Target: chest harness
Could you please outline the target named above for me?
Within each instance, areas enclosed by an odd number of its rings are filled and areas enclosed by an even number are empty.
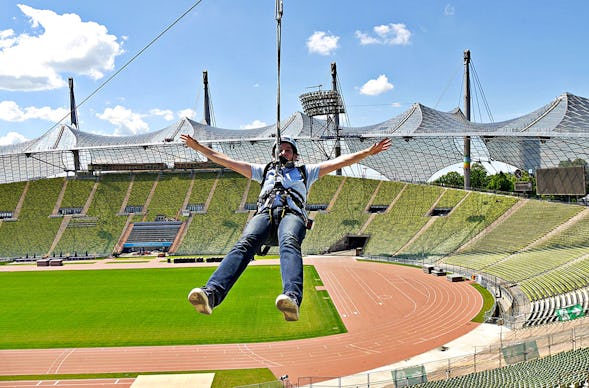
[[[271,224],[270,234],[267,240],[256,254],[264,256],[269,251],[270,247],[278,245],[277,233],[278,225],[283,217],[288,213],[294,214],[300,217],[303,221],[307,229],[310,229],[312,225],[312,220],[308,219],[304,212],[305,206],[304,196],[292,188],[285,188],[282,183],[282,174],[279,172],[275,178],[276,180],[273,188],[262,195],[258,199],[258,209],[257,214],[268,212]],[[276,162],[271,162],[266,165],[263,172],[261,187],[263,187],[269,170],[276,167]],[[305,185],[306,185],[306,170],[304,166],[296,166],[299,172]],[[288,197],[300,210],[289,208]]]

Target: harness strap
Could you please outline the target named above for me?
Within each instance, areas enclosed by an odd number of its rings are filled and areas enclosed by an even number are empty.
[[[304,209],[305,205],[301,195],[293,189],[290,188],[286,189],[282,187],[275,187],[267,193],[262,197],[261,196],[259,202],[261,211],[265,211],[267,209],[272,209],[276,198],[279,194],[281,196],[282,207],[289,208],[293,213],[300,214],[304,219]],[[294,210],[289,207],[287,198],[290,198],[300,210],[300,212]]]
[[[271,247],[270,245],[264,245],[255,253],[260,256],[266,256],[269,251]]]
[[[291,213],[299,216],[308,228],[312,221],[308,219],[305,213],[305,203],[303,195],[292,188],[284,188],[280,182],[277,182],[274,187],[258,199],[258,214],[268,211],[270,219],[272,231],[270,233],[277,233],[278,225],[287,213]],[[274,243],[271,241],[267,244],[263,244],[256,253],[261,256],[266,255]],[[268,163],[263,172],[263,179],[260,185],[263,187],[269,168],[273,167],[273,163]],[[304,166],[296,167],[300,172],[303,181],[306,186],[306,171]],[[299,211],[292,209],[288,204],[288,197],[299,209]],[[277,196],[280,196],[280,202],[279,206],[273,206]],[[280,213],[276,218],[274,212],[279,209]]]
[[[278,238],[277,233],[278,225],[287,213],[291,213],[300,216],[299,214],[293,211],[285,206],[281,206],[283,207],[268,208],[268,213],[270,220],[271,227],[270,234],[267,241],[259,248],[256,254],[260,256],[265,256],[268,252],[272,246],[276,245],[277,241],[272,240]],[[275,213],[278,211],[278,214]]]

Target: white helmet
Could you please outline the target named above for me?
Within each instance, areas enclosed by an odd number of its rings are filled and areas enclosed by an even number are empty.
[[[293,153],[297,155],[298,155],[298,149],[296,141],[291,137],[289,136],[284,136],[280,138],[281,145],[283,143],[287,143],[291,145],[293,149]],[[272,150],[272,154],[274,155],[276,145],[276,141],[273,145]]]

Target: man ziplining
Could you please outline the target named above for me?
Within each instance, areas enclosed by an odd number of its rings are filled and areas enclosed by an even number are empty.
[[[278,160],[269,165],[251,163],[233,159],[200,143],[188,134],[182,134],[181,138],[187,146],[199,152],[212,161],[262,184],[255,214],[246,225],[241,236],[208,280],[204,286],[192,289],[188,295],[188,300],[198,312],[208,315],[223,301],[234,284],[263,245],[277,243],[280,257],[280,265],[283,290],[276,298],[275,305],[287,321],[297,321],[299,317],[299,310],[303,297],[303,267],[301,246],[310,223],[305,208],[308,193],[312,184],[320,178],[336,170],[359,162],[367,157],[388,150],[391,145],[391,139],[385,138],[365,149],[354,153],[342,155],[332,159],[315,164],[295,166],[299,156],[296,141],[289,137],[282,137],[277,152],[273,146],[272,155],[278,154]]]

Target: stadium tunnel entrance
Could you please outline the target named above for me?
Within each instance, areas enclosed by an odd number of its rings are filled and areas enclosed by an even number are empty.
[[[364,249],[370,238],[370,235],[355,235],[347,234],[330,246],[324,253],[332,253],[336,252],[352,250],[356,249],[356,255],[360,256]]]

